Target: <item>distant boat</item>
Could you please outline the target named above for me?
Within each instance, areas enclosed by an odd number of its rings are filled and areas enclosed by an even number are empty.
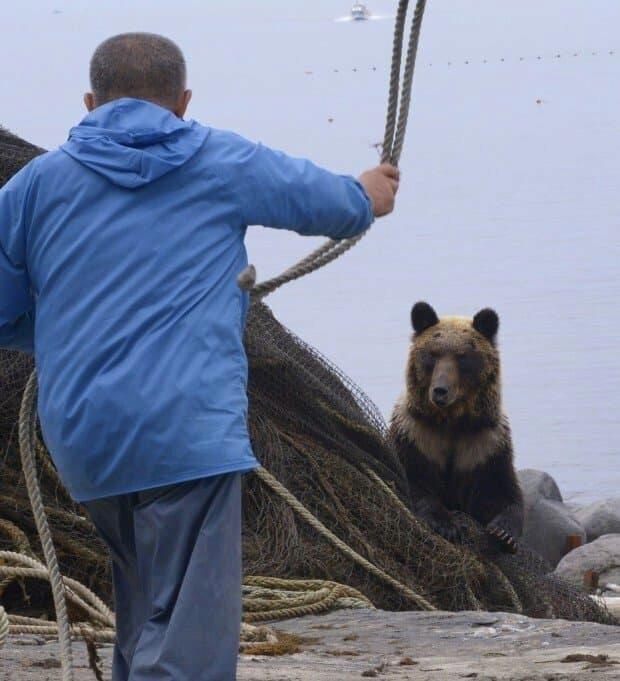
[[[360,2],[355,2],[352,7],[350,12],[351,18],[355,21],[362,21],[367,20],[372,16],[366,5]]]
[[[354,2],[348,15],[335,19],[336,22],[356,22],[372,20],[390,19],[395,17],[391,15],[378,15],[371,12],[363,2]]]

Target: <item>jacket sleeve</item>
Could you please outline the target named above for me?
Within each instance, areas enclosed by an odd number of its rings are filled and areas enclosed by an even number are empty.
[[[366,230],[371,224],[374,218],[370,199],[359,182],[350,176],[335,174],[316,165],[309,160],[294,158],[264,146],[243,140],[240,144],[239,153],[235,161],[231,179],[237,203],[241,212],[243,222],[247,225],[263,225],[268,227],[289,229],[306,236],[325,236],[335,239],[352,237]]]
[[[35,302],[32,294],[30,280],[26,266],[26,230],[25,219],[27,198],[32,172],[32,164],[28,165],[9,181],[0,191],[0,347],[19,350],[32,354],[34,350],[34,322]]]

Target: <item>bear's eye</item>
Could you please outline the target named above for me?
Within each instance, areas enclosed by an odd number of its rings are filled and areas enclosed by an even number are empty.
[[[480,355],[474,352],[469,352],[457,355],[457,361],[459,366],[459,370],[464,374],[471,374],[478,373],[482,368],[482,359]]]
[[[437,353],[430,351],[432,352],[426,352],[422,355],[421,359],[421,363],[424,371],[428,372],[432,372],[437,358]]]

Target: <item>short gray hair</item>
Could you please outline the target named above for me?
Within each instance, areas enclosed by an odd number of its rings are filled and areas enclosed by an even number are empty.
[[[186,64],[182,51],[174,42],[160,35],[149,33],[136,32],[120,34],[109,38],[96,48],[90,63],[90,76],[91,86],[97,106],[122,97],[130,97],[152,101],[168,108],[172,108],[186,87]]]

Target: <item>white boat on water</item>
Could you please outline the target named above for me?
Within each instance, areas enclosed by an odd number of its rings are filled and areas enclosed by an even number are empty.
[[[345,16],[334,19],[337,22],[356,22],[373,20],[394,19],[394,15],[378,15],[371,12],[363,2],[355,2],[352,6],[350,12]]]
[[[352,7],[350,12],[352,20],[359,21],[367,20],[370,18],[371,14],[366,5],[360,2],[355,2]]]

